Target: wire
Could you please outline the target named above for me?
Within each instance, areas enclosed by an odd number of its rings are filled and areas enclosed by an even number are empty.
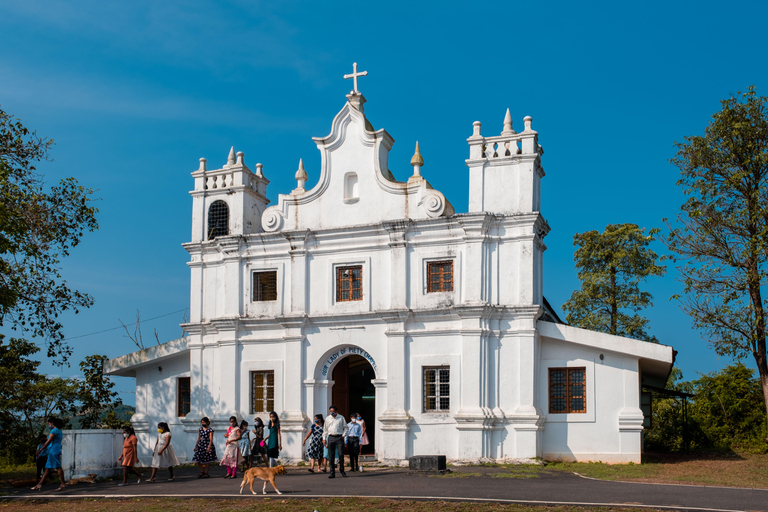
[[[116,327],[81,335],[71,337],[65,337],[66,340],[71,340],[86,337],[111,331],[123,329],[123,326]],[[179,310],[144,320],[139,322],[148,322],[157,319],[169,316],[181,312],[185,311],[189,308],[184,308]]]

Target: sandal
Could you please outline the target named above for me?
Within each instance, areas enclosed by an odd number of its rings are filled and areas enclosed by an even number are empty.
[[[311,473],[314,473],[315,472],[314,469],[311,468],[307,470]]]
[[[175,480],[175,476],[170,478],[166,481],[173,481]]]
[[[54,490],[57,491],[65,490],[65,485],[62,485],[58,488]]]
[[[210,475],[208,473],[204,473],[202,476],[202,478],[210,478]]]

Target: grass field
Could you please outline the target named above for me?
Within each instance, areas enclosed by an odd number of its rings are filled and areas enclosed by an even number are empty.
[[[683,483],[687,484],[758,488],[768,489],[768,454],[731,454],[733,455],[701,456],[649,455],[643,464],[615,465],[596,463],[551,463],[544,467],[548,470],[575,472],[588,477],[610,480],[635,481],[663,483]]]
[[[574,507],[534,507],[518,505],[431,501],[401,500],[354,498],[340,499],[241,499],[229,500],[195,499],[182,500],[167,498],[149,499],[90,500],[62,501],[56,500],[0,501],[0,511],[29,512],[58,512],[62,510],[75,510],[79,512],[167,512],[171,509],[175,512],[213,512],[259,510],[283,512],[358,512],[362,510],[369,512],[408,510],[414,512],[428,512],[436,510],[455,512],[583,512],[584,508]],[[617,512],[637,512],[637,509],[605,507],[599,510]],[[651,512],[657,509],[642,509]]]

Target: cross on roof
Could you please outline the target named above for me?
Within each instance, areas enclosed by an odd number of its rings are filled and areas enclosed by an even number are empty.
[[[368,72],[367,71],[359,72],[358,74],[357,67],[356,61],[353,65],[353,73],[344,75],[344,79],[348,79],[353,78],[353,89],[352,93],[357,94],[359,93],[358,86],[358,77],[367,76]]]

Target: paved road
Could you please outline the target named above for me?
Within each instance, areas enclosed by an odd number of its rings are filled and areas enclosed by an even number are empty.
[[[336,479],[330,481],[324,473],[311,474],[304,468],[288,468],[288,475],[278,477],[277,484],[284,497],[320,497],[363,496],[453,499],[545,504],[612,505],[665,508],[684,510],[764,510],[768,511],[768,490],[676,485],[613,482],[585,478],[569,473],[541,470],[535,478],[502,478],[493,476],[510,472],[503,468],[469,467],[455,468],[452,476],[420,475],[397,469],[368,470],[341,478],[338,472]],[[162,472],[156,484],[144,483],[119,487],[116,482],[77,485],[61,492],[54,491],[55,485],[49,485],[41,492],[14,489],[8,499],[28,498],[137,497],[206,497],[229,498],[239,497],[240,477],[235,481],[218,477],[199,480],[195,468],[178,469],[176,481],[167,483],[167,472]],[[246,489],[242,497],[248,499],[261,499],[261,483],[256,483],[253,488],[260,494],[254,496]],[[213,467],[210,474],[223,476],[223,469]],[[267,497],[276,497],[268,483]],[[476,476],[459,476],[471,472]]]

